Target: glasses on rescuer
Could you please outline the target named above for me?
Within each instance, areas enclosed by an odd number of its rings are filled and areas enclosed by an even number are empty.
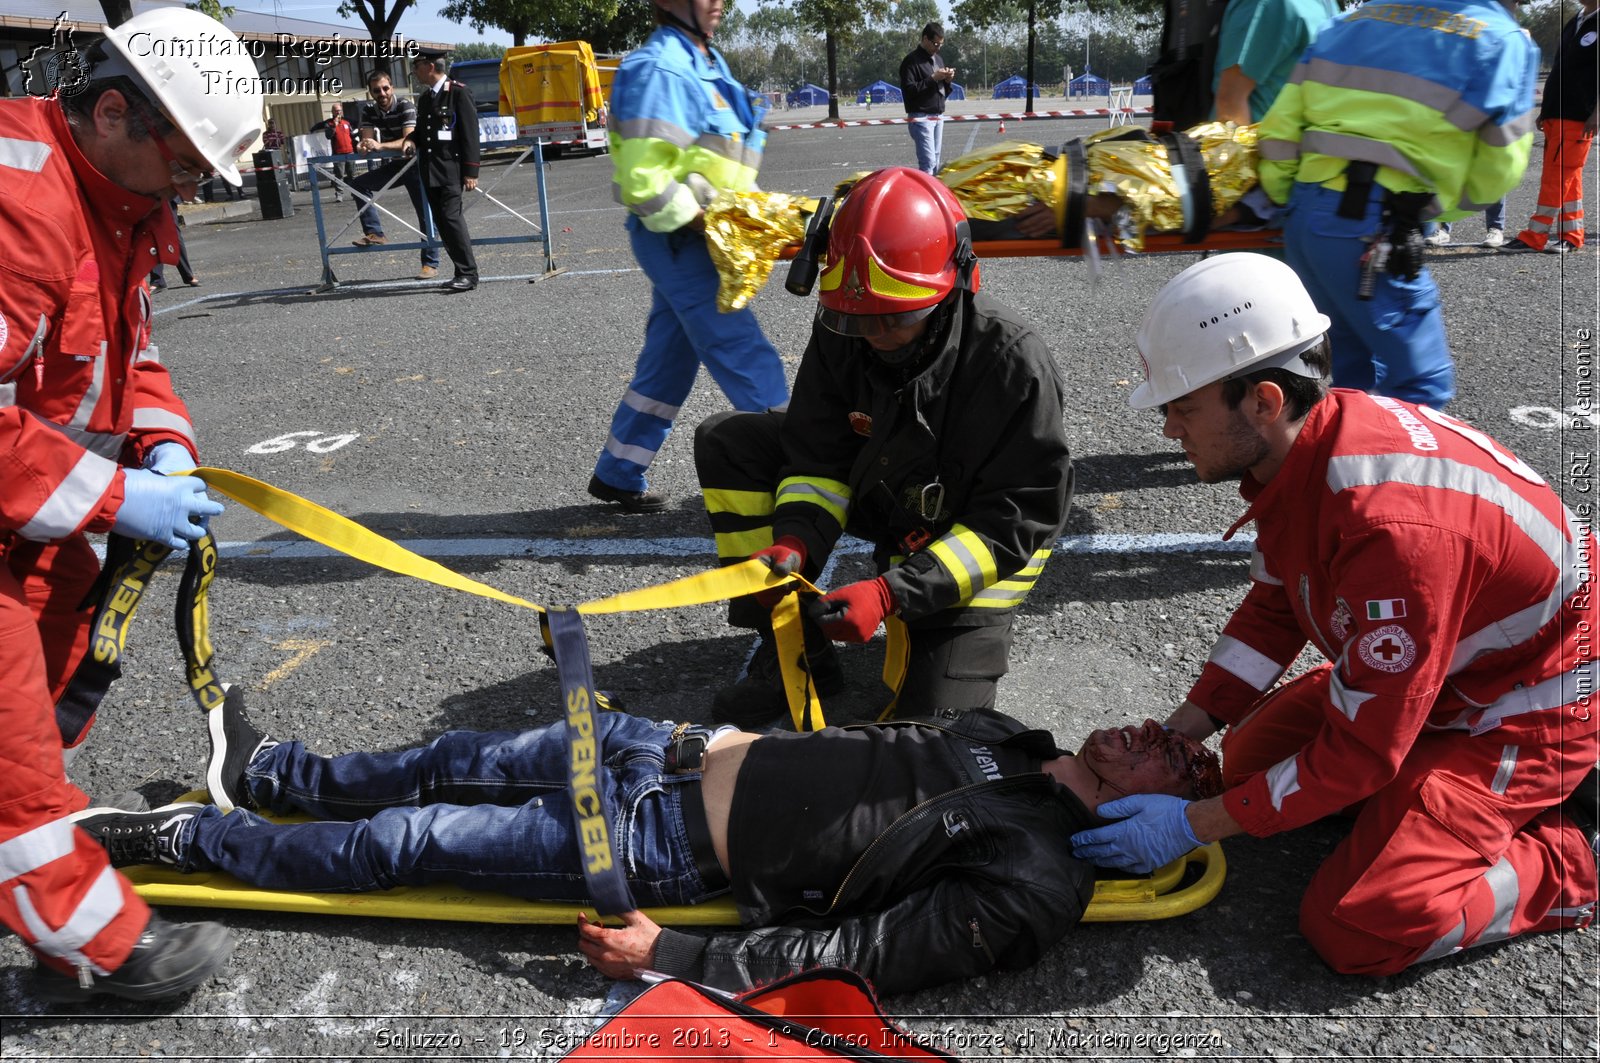
[[[212,169],[191,170],[176,157],[163,136],[152,134],[152,138],[160,155],[168,163],[174,183],[199,184],[211,180],[216,176],[216,171]]]

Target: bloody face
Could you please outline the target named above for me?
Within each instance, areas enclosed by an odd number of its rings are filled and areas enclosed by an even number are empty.
[[[1089,735],[1079,752],[1096,775],[1124,793],[1160,793],[1192,799],[1213,796],[1221,790],[1220,771],[1216,756],[1196,741],[1180,733],[1168,731],[1153,719],[1147,719],[1142,726],[1129,725],[1118,729],[1099,729]]]

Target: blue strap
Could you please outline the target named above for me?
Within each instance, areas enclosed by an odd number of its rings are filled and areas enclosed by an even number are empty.
[[[595,717],[596,708],[590,655],[581,617],[575,609],[551,608],[546,613],[565,709],[569,775],[569,788],[590,897],[599,915],[611,915],[633,910],[635,906],[625,877],[617,861],[610,833],[611,813],[595,775],[601,764]]]

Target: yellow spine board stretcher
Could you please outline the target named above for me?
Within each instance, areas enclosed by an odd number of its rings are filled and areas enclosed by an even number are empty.
[[[183,873],[153,864],[122,869],[140,895],[151,905],[201,907],[464,922],[546,925],[572,925],[581,910],[592,921],[600,919],[593,908],[566,902],[535,901],[447,885],[404,887],[361,893],[319,893],[270,891],[251,886],[221,872]],[[1219,844],[1211,842],[1147,876],[1100,878],[1082,922],[1154,921],[1183,915],[1209,903],[1220,891],[1227,867]],[[725,895],[702,904],[642,909],[656,923],[677,926],[736,926],[740,922],[734,901]],[[178,800],[208,802],[206,791],[195,791]],[[266,816],[275,822],[306,822],[303,816]],[[1193,882],[1183,885],[1190,864],[1201,872]]]
[[[450,886],[404,887],[365,893],[314,893],[263,890],[218,872],[184,873],[157,866],[136,866],[123,870],[141,896],[150,904],[490,923],[570,924],[582,910],[595,919],[594,910],[566,902],[539,902]],[[542,613],[545,607],[462,575],[410,551],[340,515],[276,487],[228,470],[205,468],[194,470],[211,488],[292,531],[368,564]],[[1198,849],[1145,877],[1099,879],[1083,922],[1147,921],[1176,917],[1208,904],[1220,891],[1227,865],[1216,843]],[[707,604],[787,584],[817,590],[798,575],[779,576],[761,561],[748,561],[655,586],[629,591],[579,605],[577,612],[593,615]],[[820,703],[798,663],[802,650],[798,596],[789,593],[773,609],[773,625],[796,730],[812,730],[824,726]],[[724,896],[701,905],[646,909],[653,919],[665,925],[734,926],[740,922],[732,899]],[[905,633],[891,628],[884,680],[896,666],[904,673]],[[1184,885],[1188,865],[1198,865],[1200,876]],[[204,791],[188,794],[182,800],[207,801]],[[306,817],[282,817],[283,822],[303,821]]]

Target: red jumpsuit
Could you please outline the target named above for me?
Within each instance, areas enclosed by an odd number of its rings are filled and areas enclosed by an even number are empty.
[[[123,497],[122,464],[137,465],[158,442],[175,441],[194,451],[192,426],[149,340],[150,302],[143,280],[156,262],[176,263],[177,231],[163,200],[130,193],[105,178],[81,154],[56,101],[26,98],[0,101],[0,380],[0,666],[0,921],[20,935],[43,961],[61,970],[115,971],[149,920],[148,908],[109,864],[103,848],[64,819],[88,801],[64,774],[62,746],[80,743],[92,719],[56,717],[55,708],[87,646],[91,611],[79,607],[100,566],[83,533],[110,529]]]
[[[1428,408],[1337,389],[1310,413],[1281,470],[1264,487],[1247,477],[1242,490],[1259,531],[1251,589],[1220,637],[1189,699],[1231,727],[1223,746],[1230,776],[1224,807],[1248,833],[1264,837],[1358,805],[1353,831],[1317,871],[1301,904],[1301,929],[1328,963],[1339,971],[1384,974],[1479,943],[1592,921],[1597,895],[1595,859],[1581,830],[1554,808],[1597,763],[1594,641],[1600,620],[1592,592],[1593,512],[1571,513],[1536,473],[1481,433]],[[1265,696],[1309,639],[1332,663]]]

